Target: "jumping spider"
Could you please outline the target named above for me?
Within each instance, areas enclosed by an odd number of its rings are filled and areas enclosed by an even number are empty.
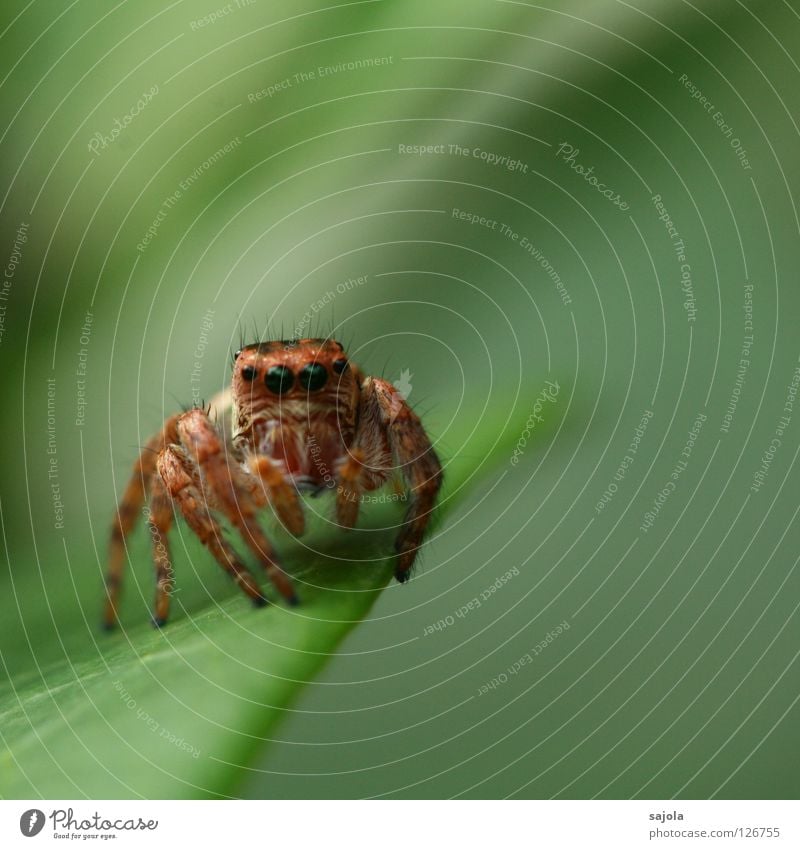
[[[288,530],[299,537],[304,531],[305,519],[299,492],[318,492],[334,483],[336,519],[341,528],[352,528],[357,520],[361,493],[377,489],[399,473],[409,496],[407,510],[396,543],[395,578],[402,583],[408,579],[432,512],[442,479],[441,465],[419,419],[396,388],[385,380],[364,375],[347,357],[341,344],[328,338],[262,342],[244,347],[235,354],[230,399],[232,406],[232,433],[229,438],[218,430],[208,409],[196,408],[171,416],[143,449],[120,502],[111,536],[104,626],[114,627],[125,558],[125,542],[144,506],[152,536],[156,583],[153,623],[162,627],[168,617],[172,577],[167,540],[175,505],[193,531],[256,606],[268,603],[260,588],[224,536],[216,514],[222,515],[234,526],[260,562],[272,583],[289,604],[298,603],[293,586],[256,518],[260,508],[271,507]]]

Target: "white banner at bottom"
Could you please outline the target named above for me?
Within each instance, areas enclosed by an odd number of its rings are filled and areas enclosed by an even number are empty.
[[[512,847],[613,847],[619,849],[646,847],[750,847],[764,849],[800,846],[800,803],[793,801],[355,801],[53,801],[0,801],[0,847],[94,842],[121,847],[176,847],[225,843],[238,849],[269,846],[309,846],[333,849],[434,847],[439,846],[488,849]]]

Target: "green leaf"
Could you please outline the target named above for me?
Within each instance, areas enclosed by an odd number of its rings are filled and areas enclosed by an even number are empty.
[[[340,543],[326,555],[299,547],[289,559],[302,592],[302,605],[292,610],[278,604],[255,610],[239,594],[176,621],[157,632],[144,621],[116,635],[101,637],[69,661],[17,678],[0,690],[0,727],[6,748],[0,757],[0,794],[5,797],[88,798],[147,797],[188,798],[235,795],[241,765],[250,763],[297,694],[321,669],[345,637],[367,614],[391,576],[390,540],[384,532],[371,547],[380,554],[373,562],[361,542],[350,543],[352,562],[341,562],[349,550]],[[507,463],[528,412],[499,423],[485,419],[448,465],[441,514],[452,511],[475,474],[484,475]],[[369,520],[375,526],[386,520],[385,511]]]

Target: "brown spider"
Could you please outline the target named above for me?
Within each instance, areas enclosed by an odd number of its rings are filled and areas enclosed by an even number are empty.
[[[170,417],[142,451],[120,502],[112,530],[104,625],[114,627],[125,558],[125,541],[144,506],[152,536],[156,583],[153,623],[162,627],[168,617],[172,580],[167,539],[175,504],[192,530],[251,600],[258,606],[268,603],[260,588],[223,535],[216,513],[228,518],[261,563],[272,583],[289,604],[298,603],[293,587],[256,517],[260,509],[269,505],[292,535],[302,535],[305,521],[299,492],[335,489],[336,520],[342,528],[352,528],[357,520],[362,492],[376,490],[399,472],[408,491],[409,504],[396,543],[395,577],[400,583],[408,580],[443,478],[440,463],[419,419],[392,383],[364,375],[347,357],[340,343],[328,338],[263,342],[246,346],[236,353],[230,392],[223,395],[232,406],[232,433],[229,439],[216,428],[210,409],[196,408]]]

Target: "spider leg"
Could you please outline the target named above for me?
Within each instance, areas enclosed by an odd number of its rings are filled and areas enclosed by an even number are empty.
[[[256,486],[251,489],[252,496],[259,502],[259,506],[270,504],[286,528],[296,536],[302,535],[305,525],[305,519],[301,503],[296,488],[290,484],[277,463],[266,455],[255,455],[250,458],[249,467],[256,481],[260,481],[264,487],[260,489]]]
[[[440,463],[417,417],[409,408],[410,417],[396,420],[390,427],[390,443],[397,461],[403,464],[403,473],[409,487],[409,504],[403,522],[403,526],[395,542],[398,557],[395,569],[395,578],[402,583],[408,579],[426,530],[429,524],[442,481],[442,471]]]
[[[347,458],[339,468],[337,476],[338,484],[336,490],[336,516],[338,524],[345,529],[353,528],[359,515],[361,494],[364,488],[364,477],[367,471],[365,466],[366,452],[356,443],[349,451]]]
[[[267,602],[255,580],[240,561],[235,551],[223,536],[222,528],[212,515],[206,499],[203,495],[190,460],[173,446],[168,446],[160,454],[157,462],[158,470],[170,495],[180,510],[188,525],[213,555],[222,568],[228,573],[247,596],[258,606],[264,606]]]
[[[204,410],[195,409],[181,415],[176,426],[180,443],[201,471],[210,492],[214,507],[218,508],[241,534],[245,542],[259,559],[269,579],[284,598],[291,604],[297,604],[297,598],[291,583],[281,566],[278,558],[257,520],[257,505],[252,496],[253,488],[244,478],[243,473],[228,462],[223,441]]]
[[[153,619],[153,624],[158,627],[163,626],[168,619],[171,593],[174,588],[174,576],[171,562],[168,535],[174,517],[171,499],[161,476],[157,474],[152,479],[150,509],[148,520],[151,535],[152,553],[155,570],[156,584]]]
[[[156,462],[159,451],[168,443],[178,441],[175,426],[179,416],[175,414],[167,420],[160,431],[147,442],[134,466],[133,472],[119,502],[116,516],[112,526],[109,548],[109,566],[105,582],[106,590],[106,601],[103,620],[104,628],[111,630],[117,623],[117,613],[126,559],[126,539],[135,527],[156,474]]]
[[[367,448],[385,440],[391,453],[393,462],[402,474],[409,493],[409,502],[401,529],[395,542],[396,553],[395,578],[402,583],[408,579],[426,530],[429,524],[442,481],[441,465],[419,418],[392,384],[382,379],[367,377],[362,385],[362,389],[356,445]],[[361,463],[365,459],[350,452]],[[364,468],[374,471],[366,462]]]

